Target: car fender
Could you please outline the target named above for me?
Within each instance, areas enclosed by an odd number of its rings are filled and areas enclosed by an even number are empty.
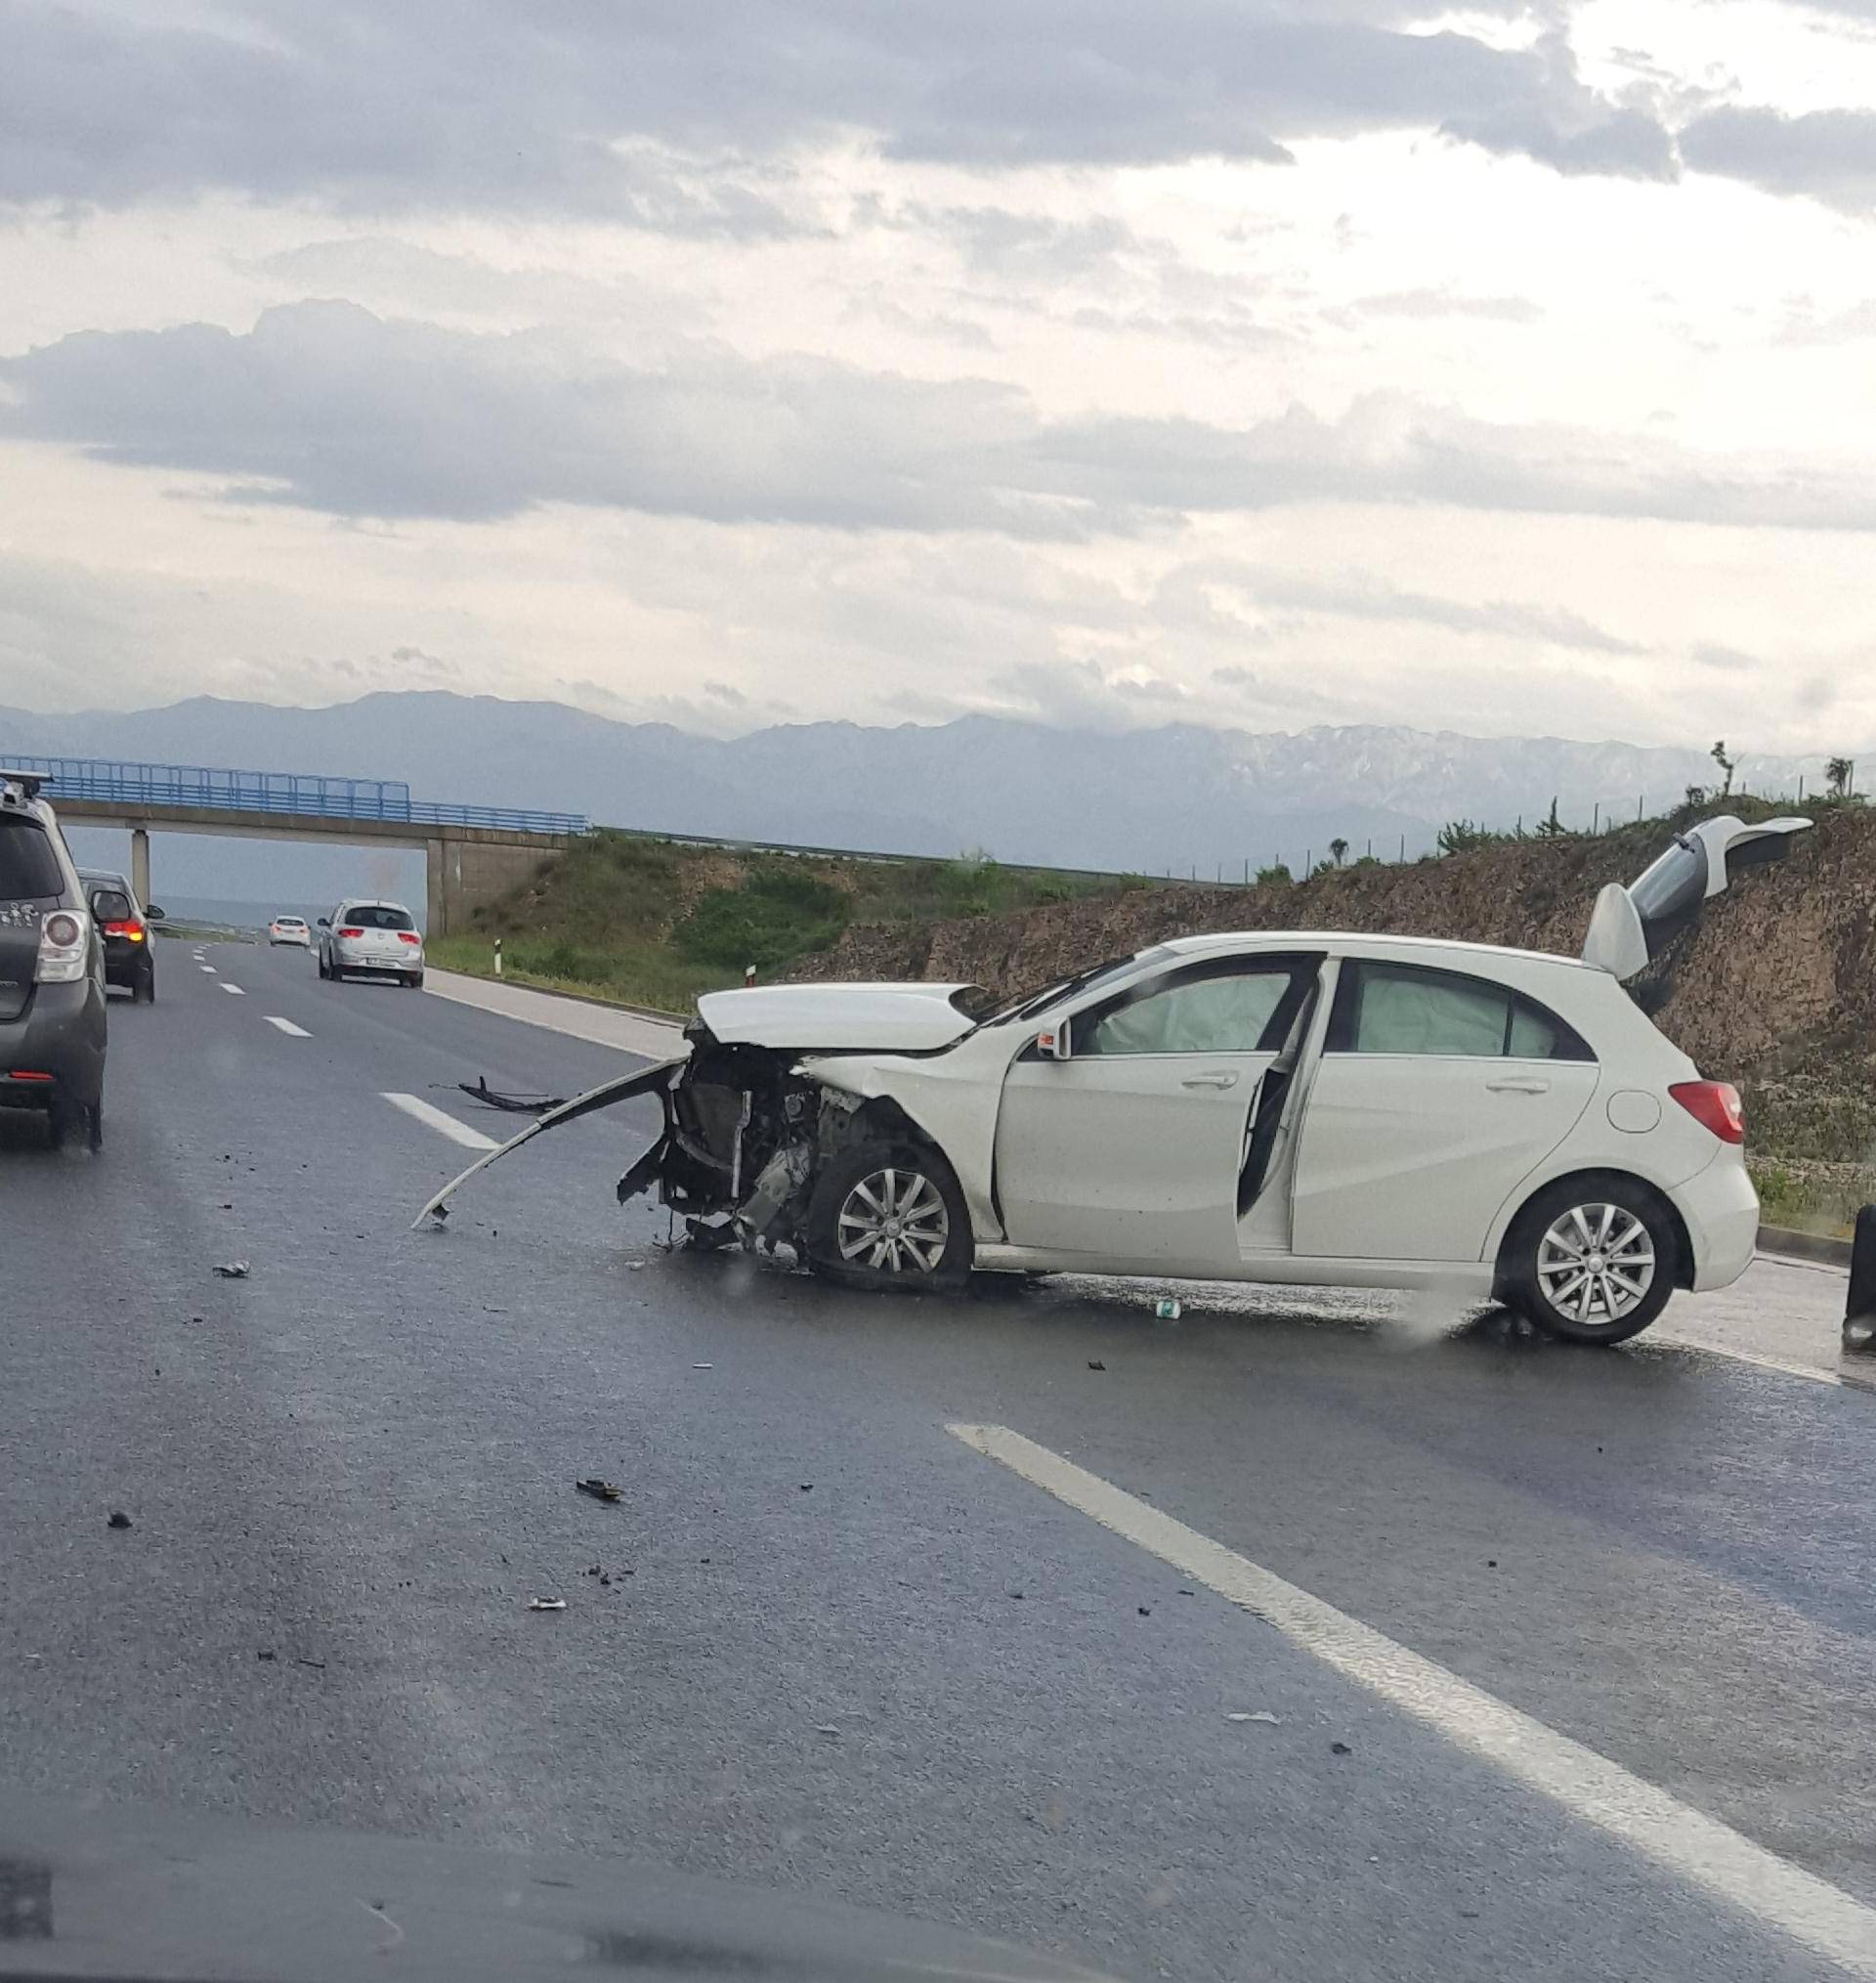
[[[1613,1172],[1636,1178],[1669,1197],[1713,1163],[1720,1146],[1713,1135],[1684,1110],[1664,1099],[1661,1122],[1652,1130],[1639,1134],[1620,1131],[1609,1121],[1608,1104],[1612,1093],[1636,1086],[1633,1081],[1604,1076],[1569,1135],[1507,1195],[1491,1224],[1479,1259],[1494,1261],[1514,1219],[1535,1194],[1561,1178],[1588,1171]]]
[[[797,1063],[796,1072],[822,1086],[867,1102],[889,1101],[946,1157],[963,1189],[977,1243],[996,1243],[1004,1236],[992,1194],[996,1134],[1003,1075],[1012,1056],[1028,1035],[1010,1037],[1007,1029],[987,1029],[939,1054],[926,1056],[836,1055],[808,1056]]]

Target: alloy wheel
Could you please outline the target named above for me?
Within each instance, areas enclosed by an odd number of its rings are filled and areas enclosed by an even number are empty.
[[[883,1272],[932,1273],[942,1264],[950,1236],[949,1219],[941,1192],[928,1177],[916,1169],[884,1168],[858,1181],[848,1193],[835,1223],[840,1259],[848,1265]]]
[[[1552,1223],[1539,1243],[1536,1272],[1542,1294],[1558,1314],[1580,1323],[1606,1323],[1624,1320],[1644,1300],[1654,1280],[1657,1266],[1652,1237],[1642,1221],[1625,1206],[1592,1203],[1573,1208]]]

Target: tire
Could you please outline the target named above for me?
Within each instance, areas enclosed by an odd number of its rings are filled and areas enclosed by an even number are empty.
[[[933,1145],[908,1137],[868,1141],[836,1155],[818,1178],[807,1214],[805,1241],[809,1265],[818,1272],[844,1285],[877,1291],[952,1290],[962,1286],[970,1274],[974,1249],[967,1204],[952,1167]],[[888,1219],[901,1222],[886,1229]]]
[[[328,973],[324,955],[322,951],[317,954],[317,966],[319,978],[322,980],[327,979]]]
[[[84,1111],[89,1148],[94,1152],[102,1151],[104,1144],[104,1123],[101,1097],[86,1107]]]
[[[80,1132],[88,1127],[90,1109],[84,1104],[61,1098],[54,1100],[48,1112],[48,1138],[50,1148],[61,1151],[78,1138]]]
[[[152,968],[142,972],[133,983],[133,1002],[149,1004],[154,1003],[155,995]]]
[[[1502,1298],[1542,1331],[1563,1341],[1606,1345],[1624,1342],[1647,1327],[1661,1312],[1677,1284],[1682,1264],[1678,1234],[1668,1211],[1654,1192],[1633,1179],[1604,1174],[1560,1181],[1539,1192],[1517,1216],[1501,1252],[1499,1284]]]
[[[421,970],[406,974],[404,981],[407,988],[422,989],[424,984],[424,974]]]

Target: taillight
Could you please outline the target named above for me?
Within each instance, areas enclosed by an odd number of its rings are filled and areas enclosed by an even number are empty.
[[[34,981],[44,984],[81,981],[88,972],[89,934],[86,918],[78,912],[58,909],[43,920]]]
[[[1736,1089],[1728,1082],[1695,1081],[1671,1085],[1669,1092],[1672,1098],[1721,1141],[1733,1144],[1743,1144],[1745,1132],[1741,1100]]]
[[[411,945],[417,945],[421,939],[417,933],[409,931],[399,931],[399,937],[401,942]]]
[[[362,927],[341,927],[337,933],[342,939],[353,939],[362,937],[364,933]]]
[[[104,934],[125,937],[132,941],[143,941],[146,933],[145,927],[141,922],[132,920],[107,922],[103,927]]]

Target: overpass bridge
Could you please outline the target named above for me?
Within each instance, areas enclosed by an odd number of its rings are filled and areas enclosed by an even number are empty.
[[[142,901],[150,896],[149,834],[153,831],[393,846],[423,851],[427,859],[426,928],[438,936],[465,928],[470,911],[525,881],[590,828],[584,815],[493,806],[415,801],[403,782],[74,757],[13,755],[0,752],[0,762],[42,775],[62,822],[128,828],[132,836],[132,881]]]

